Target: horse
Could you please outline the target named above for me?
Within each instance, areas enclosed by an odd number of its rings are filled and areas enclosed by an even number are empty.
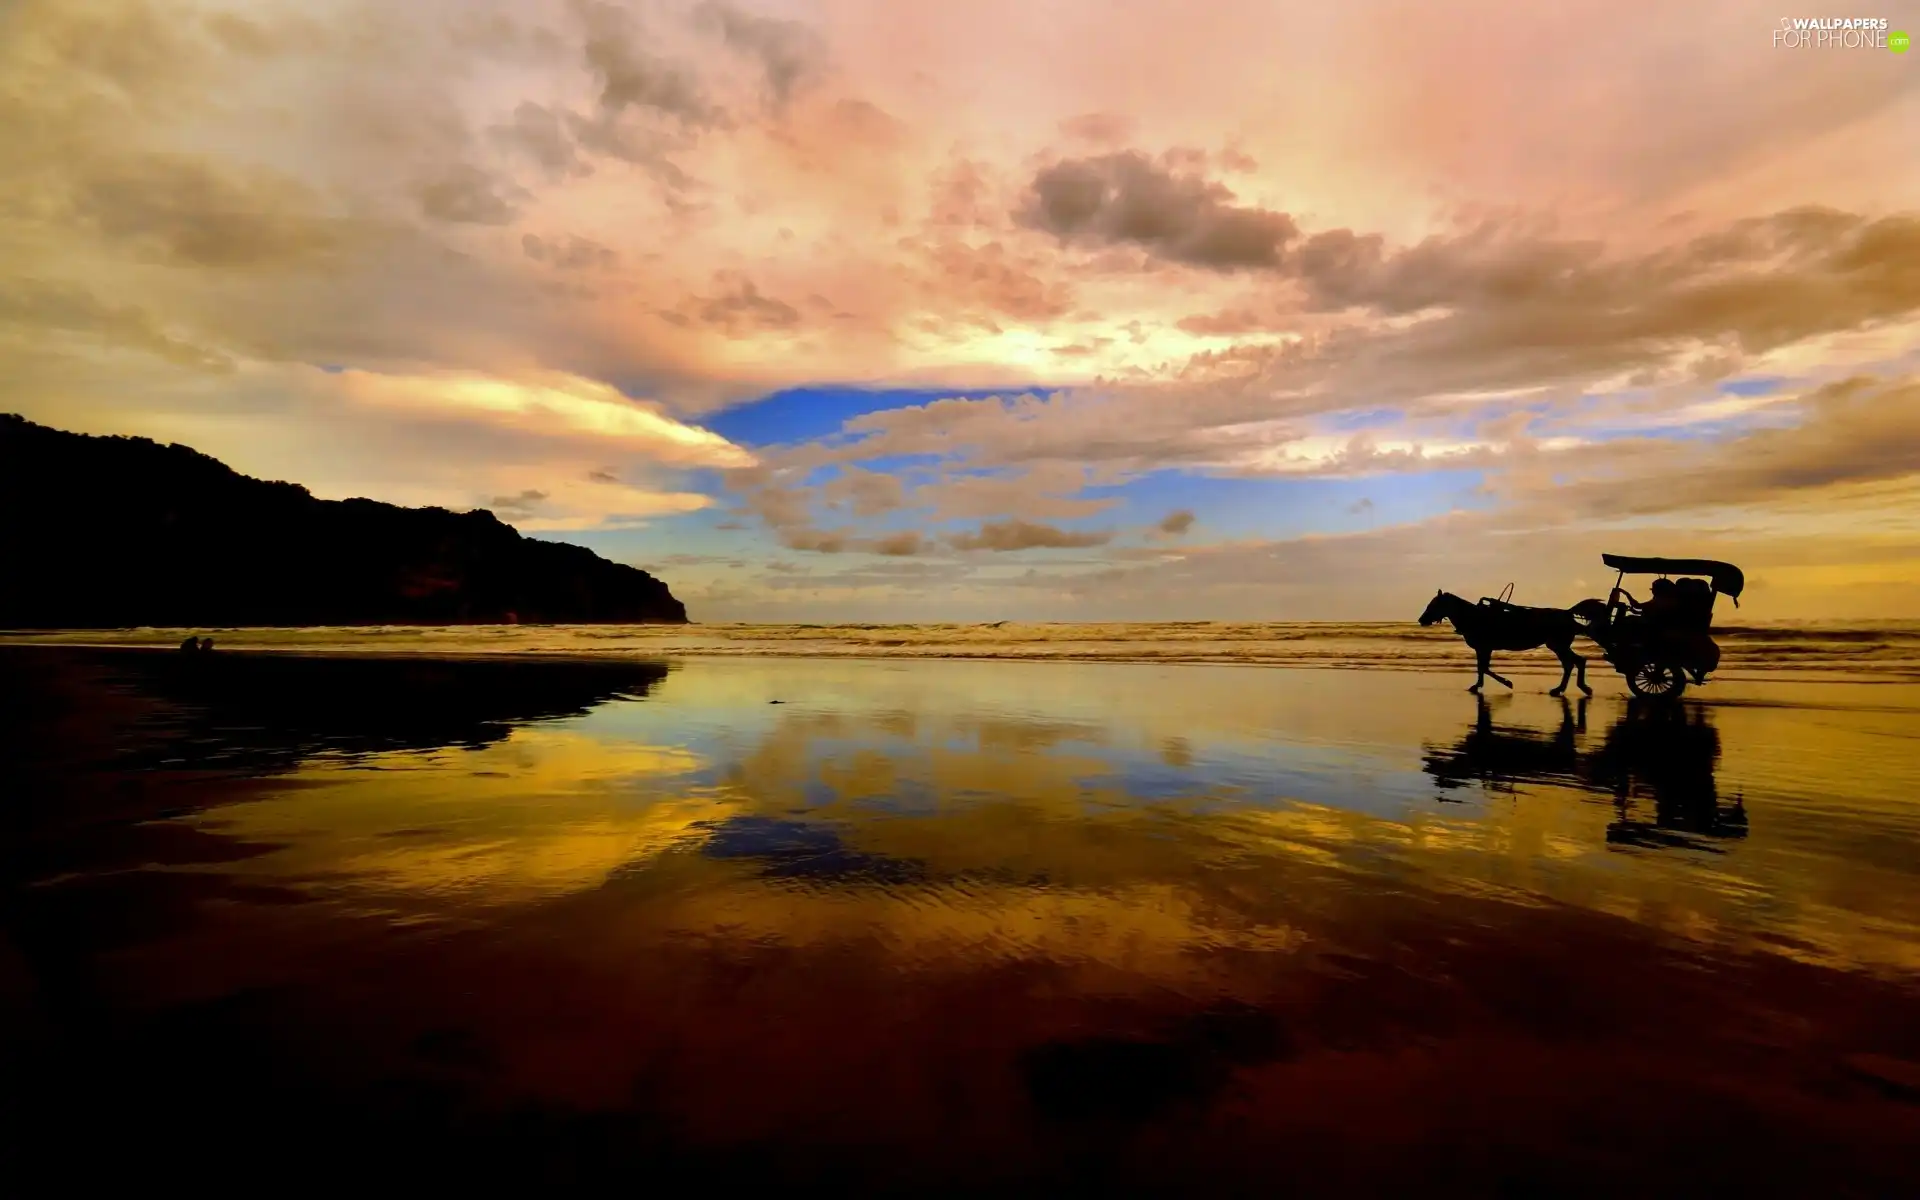
[[[1441,620],[1449,621],[1477,655],[1478,678],[1468,691],[1479,694],[1487,677],[1511,689],[1512,683],[1491,670],[1490,659],[1494,650],[1523,651],[1545,646],[1553,651],[1563,667],[1562,681],[1548,693],[1556,698],[1564,695],[1570,679],[1578,672],[1578,687],[1586,696],[1594,693],[1585,681],[1586,658],[1573,652],[1572,641],[1582,631],[1571,611],[1500,604],[1481,605],[1440,589],[1419,618],[1420,626],[1430,626]]]

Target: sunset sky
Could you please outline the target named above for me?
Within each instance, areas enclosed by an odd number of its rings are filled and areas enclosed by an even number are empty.
[[[1214,0],[757,0],[647,3],[606,0],[0,0],[0,408],[66,429],[186,442],[251,475],[298,481],[320,496],[489,509],[529,534],[578,542],[663,576],[700,621],[1413,618],[1436,587],[1559,605],[1604,589],[1600,552],[1726,557],[1747,568],[1747,618],[1920,616],[1920,54],[1771,45],[1781,12],[1752,3]],[[1920,27],[1920,7],[1861,12]]]

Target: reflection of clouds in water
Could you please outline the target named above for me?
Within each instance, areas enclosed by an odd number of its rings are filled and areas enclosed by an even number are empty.
[[[1527,694],[1464,708],[1452,686],[1415,677],[1222,669],[768,661],[684,664],[644,703],[614,701],[567,721],[522,728],[491,750],[386,757],[377,773],[309,768],[293,798],[225,812],[238,834],[290,845],[263,869],[326,878],[325,887],[457,908],[601,887],[643,936],[810,945],[839,941],[942,962],[1047,957],[1183,977],[1210,948],[1334,943],[1410,898],[1478,897],[1610,912],[1697,942],[1767,948],[1851,963],[1913,964],[1920,939],[1906,919],[1866,918],[1848,878],[1862,863],[1808,842],[1823,829],[1794,804],[1771,804],[1752,837],[1718,858],[1620,849],[1622,821],[1677,828],[1700,784],[1739,766],[1751,743],[1721,727],[1772,719],[1767,708],[1716,710],[1679,729],[1629,724],[1618,702],[1595,701],[1587,728],[1558,704]],[[1813,740],[1846,736],[1801,725],[1798,788],[1838,768]],[[1911,866],[1889,861],[1876,875],[1880,896],[1920,899]],[[1752,799],[1767,794],[1748,773],[1736,786]],[[1463,804],[1435,805],[1435,783]]]
[[[1844,900],[1846,864],[1772,841],[1719,864],[1654,856],[1624,861],[1608,841],[1625,819],[1682,829],[1714,795],[1721,741],[1702,709],[1669,731],[1603,700],[1595,728],[1614,731],[1571,749],[1550,720],[1534,730],[1495,725],[1496,740],[1469,747],[1479,783],[1504,785],[1460,809],[1434,809],[1429,775],[1402,767],[1413,749],[1384,735],[1412,708],[1434,725],[1437,704],[1394,706],[1390,680],[1325,676],[1303,740],[1285,703],[1264,705],[1272,729],[1264,759],[1226,722],[1135,721],[1148,706],[1133,702],[1104,739],[1051,746],[1047,737],[1000,739],[996,752],[951,750],[954,723],[929,714],[913,741],[888,738],[875,725],[857,753],[830,756],[810,781],[816,817],[845,822],[839,835],[851,850],[919,863],[936,877],[991,879],[994,869],[1044,876],[1052,889],[1107,895],[1148,879],[1187,897],[1196,922],[1185,936],[1198,946],[1223,927],[1271,918],[1264,897],[1293,887],[1316,890],[1321,908],[1360,903],[1368,893],[1412,886],[1431,893],[1491,896],[1533,904],[1549,900],[1617,914],[1694,941],[1754,947],[1756,937],[1823,959],[1891,965],[1915,960],[1914,931],[1902,922],[1889,931]],[[771,732],[763,747],[782,746],[758,766],[806,764],[805,714],[793,714],[795,725]],[[934,799],[905,813],[880,806],[863,818],[857,802],[909,790]],[[1314,738],[1326,714],[1387,713],[1349,723],[1344,743]],[[1182,716],[1194,698],[1160,678],[1153,699]],[[1840,771],[1802,732],[1805,776]],[[1705,831],[1722,838],[1739,830],[1730,804]],[[1170,735],[1185,742],[1183,767],[1160,752]],[[834,742],[855,745],[861,738],[841,713]],[[763,784],[775,796],[796,786],[776,770]],[[1426,805],[1408,803],[1411,780],[1427,780]],[[1915,894],[1912,873],[1886,880],[1895,893]],[[976,886],[963,902],[987,908],[994,895]],[[763,779],[748,769],[741,778],[756,796]],[[1527,697],[1520,711],[1559,711]],[[1035,722],[1039,734],[1060,722]]]
[[[776,881],[760,887],[704,890],[678,897],[648,914],[658,938],[721,937],[734,945],[815,948],[843,945],[880,948],[906,966],[962,970],[1003,963],[1048,962],[1072,968],[1119,970],[1138,976],[1123,987],[1161,986],[1178,979],[1199,979],[1211,973],[1204,956],[1217,950],[1282,951],[1304,948],[1307,935],[1284,919],[1262,920],[1216,909],[1185,885],[1143,882],[1101,889],[982,884],[972,880],[939,880],[915,888],[789,888]]]
[[[1191,748],[1186,738],[1178,736],[1166,738],[1161,744],[1160,751],[1161,762],[1170,767],[1183,769],[1193,766],[1193,757]]]
[[[232,836],[287,845],[267,865],[278,874],[315,875],[325,888],[485,903],[518,901],[598,885],[617,869],[645,859],[701,832],[701,823],[726,816],[734,807],[718,796],[701,792],[678,794],[667,785],[700,769],[701,759],[682,749],[603,741],[561,728],[529,726],[484,749],[389,753],[352,765],[313,763],[296,775],[295,788],[285,796],[217,810],[208,820]]]

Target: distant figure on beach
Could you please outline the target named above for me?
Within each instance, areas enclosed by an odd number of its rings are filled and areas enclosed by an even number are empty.
[[[178,648],[180,652],[187,654],[199,654],[210,653],[214,647],[212,638],[199,638],[191,635],[182,640]]]

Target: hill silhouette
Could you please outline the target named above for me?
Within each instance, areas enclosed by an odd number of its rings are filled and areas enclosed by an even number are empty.
[[[0,414],[0,628],[50,628],[498,622],[685,623],[685,608],[663,582],[641,570],[609,561],[582,547],[526,538],[488,512],[402,507],[366,499],[319,500],[298,484],[254,480],[191,448],[138,438],[81,435],[45,427],[13,414]]]

